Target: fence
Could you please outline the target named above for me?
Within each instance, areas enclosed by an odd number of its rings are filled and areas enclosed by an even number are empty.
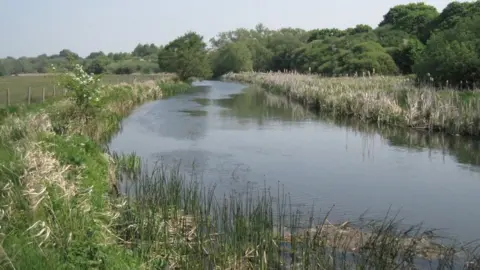
[[[0,107],[23,104],[30,104],[44,102],[50,98],[63,96],[67,93],[66,89],[62,89],[57,86],[46,76],[20,76],[16,77],[2,77],[0,81]],[[102,77],[102,82],[105,84],[110,84],[127,83],[140,82],[150,80],[158,80],[163,75],[110,75]]]

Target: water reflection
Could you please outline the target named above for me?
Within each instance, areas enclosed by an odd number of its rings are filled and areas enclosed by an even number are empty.
[[[313,120],[320,121],[331,124],[338,127],[342,127],[355,134],[363,137],[364,156],[372,158],[370,148],[374,146],[375,141],[374,137],[379,136],[386,141],[388,145],[411,151],[430,151],[430,154],[436,153],[440,153],[446,156],[452,156],[460,164],[469,165],[464,167],[476,172],[480,172],[480,138],[456,136],[440,133],[430,133],[422,131],[394,127],[361,122],[357,120],[349,118],[333,118],[328,115],[319,115],[306,109],[301,105],[286,98],[266,92],[260,88],[252,87],[247,89],[242,93],[229,95],[230,97],[216,100],[212,102],[226,109],[221,112],[221,116],[232,117],[238,119],[250,119],[260,126],[265,124],[265,120],[281,120],[283,125],[290,121],[309,121]],[[348,148],[348,144],[344,147]]]

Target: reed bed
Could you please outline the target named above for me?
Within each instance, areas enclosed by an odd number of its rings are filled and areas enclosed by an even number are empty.
[[[305,75],[294,73],[265,73],[246,72],[235,74],[231,73],[224,75],[224,79],[259,85],[263,87],[285,95],[319,111],[332,113],[338,116],[353,116],[365,121],[371,121],[398,126],[408,127],[433,131],[442,131],[456,135],[480,135],[480,95],[477,90],[467,91],[458,91],[454,89],[436,89],[427,85],[425,86],[417,87],[412,80],[405,77],[380,76],[352,77],[340,77],[328,78],[315,75]]]

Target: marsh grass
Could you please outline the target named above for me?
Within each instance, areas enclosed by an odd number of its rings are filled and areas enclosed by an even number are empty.
[[[275,92],[283,94],[307,106],[323,112],[330,112],[338,116],[353,116],[365,121],[371,121],[393,125],[433,131],[444,131],[451,134],[470,135],[480,135],[480,100],[478,90],[468,91],[458,91],[454,89],[436,89],[429,86],[416,87],[413,81],[403,77],[386,77],[382,76],[360,77],[342,77],[328,78],[311,75],[304,75],[292,73],[262,73],[247,72],[236,74],[225,74],[224,79],[232,80],[259,85]]]
[[[199,178],[193,176],[189,178],[180,172],[179,167],[167,168],[161,164],[153,168],[139,167],[129,176],[119,171],[117,176],[120,181],[132,183],[126,193],[135,195],[125,197],[115,227],[120,243],[143,260],[142,268],[153,269],[166,266],[177,269],[418,269],[456,269],[473,256],[464,249],[458,249],[437,243],[433,231],[419,226],[405,226],[392,213],[387,213],[384,220],[369,220],[363,217],[354,223],[330,224],[327,211],[322,218],[314,218],[315,211],[314,207],[306,211],[293,207],[288,197],[279,186],[273,194],[270,188],[249,186],[241,193],[233,191],[221,198],[215,198],[214,187],[205,187]]]

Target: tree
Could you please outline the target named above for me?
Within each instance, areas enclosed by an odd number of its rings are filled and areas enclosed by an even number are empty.
[[[270,69],[274,71],[292,70],[294,66],[293,65],[293,52],[305,44],[298,37],[290,32],[283,33],[281,32],[277,32],[269,36],[267,43],[267,47],[272,53],[272,59],[270,65]]]
[[[249,71],[253,69],[252,55],[249,49],[244,42],[232,42],[222,47],[214,53],[213,60],[213,73],[215,77],[225,74],[229,72],[236,72]]]
[[[106,56],[104,52],[100,51],[98,52],[93,52],[89,54],[86,58],[87,59],[94,59],[99,57],[103,57]]]
[[[463,18],[470,16],[478,16],[480,13],[480,4],[479,0],[474,2],[453,2],[449,3],[439,15],[427,25],[427,28],[424,33],[424,40],[428,40],[433,32],[443,31],[444,30],[451,29],[461,22]]]
[[[411,38],[406,40],[402,45],[394,49],[390,54],[398,67],[401,73],[406,74],[411,74],[413,71],[413,65],[417,62],[421,55],[425,47],[426,46],[416,38]]]
[[[76,60],[80,58],[79,55],[67,49],[64,49],[60,51],[59,54],[60,57],[67,58],[67,59],[70,58],[74,60]]]
[[[317,29],[309,31],[307,41],[308,43],[316,40],[320,40],[331,37],[341,37],[346,35],[346,32],[338,29],[336,28],[330,28],[328,29]]]
[[[379,26],[391,25],[395,29],[404,31],[410,34],[415,36],[424,42],[425,32],[428,26],[439,14],[435,7],[428,5],[424,3],[411,3],[406,5],[399,5],[395,6],[389,10],[387,14],[384,15],[384,19],[380,22]]]
[[[348,73],[373,72],[381,74],[395,74],[398,70],[397,66],[392,58],[379,43],[371,41],[360,43],[352,48],[350,52],[343,57],[343,72]]]
[[[427,80],[431,78],[439,84],[444,84],[448,81],[451,85],[457,85],[470,86],[474,83],[480,81],[480,16],[474,17],[465,17],[462,21],[458,22],[454,28],[441,31],[433,34],[429,40],[418,62],[414,65],[413,69],[419,78]]]
[[[203,78],[209,78],[212,74],[210,64],[207,55],[206,45],[203,41],[203,37],[194,32],[189,32],[179,37],[167,44],[158,54],[158,62],[160,70],[167,72],[175,72],[182,79],[187,79],[192,77]]]
[[[87,65],[86,70],[87,73],[100,74],[105,73],[107,70],[108,61],[105,56],[104,58],[101,57],[97,57],[99,58],[94,59],[91,63]]]

